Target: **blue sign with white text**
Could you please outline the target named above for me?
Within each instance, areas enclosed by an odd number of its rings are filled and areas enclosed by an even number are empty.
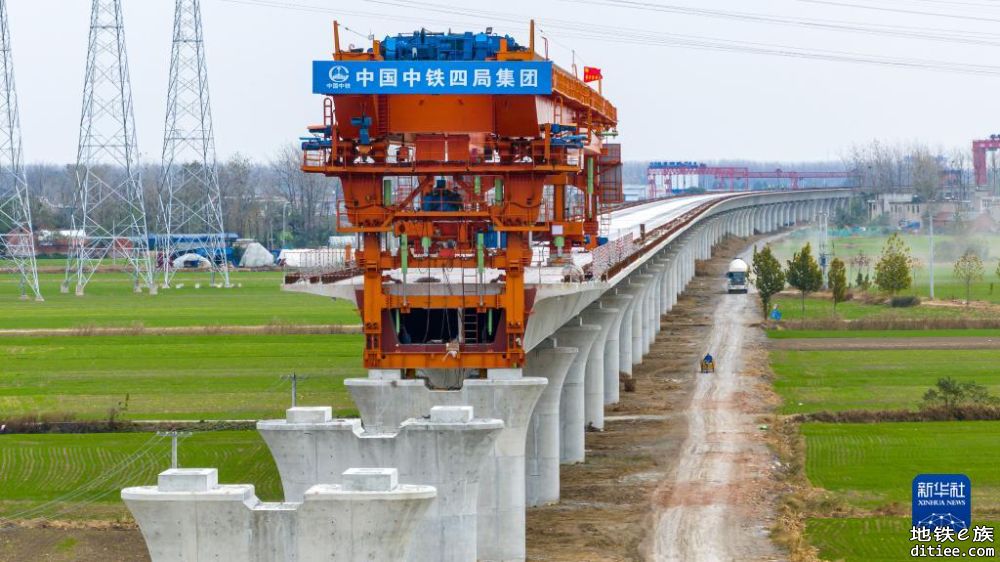
[[[425,61],[313,61],[313,94],[436,94],[545,95],[552,93],[552,61]]]
[[[931,529],[938,527],[949,527],[956,531],[971,528],[971,480],[964,474],[921,474],[914,478],[912,484],[912,526],[917,527],[925,527]]]

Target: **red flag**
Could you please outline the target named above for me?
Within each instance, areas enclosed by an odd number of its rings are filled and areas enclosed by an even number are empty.
[[[583,78],[584,82],[591,82],[601,80],[603,79],[602,73],[600,68],[584,66],[584,76]]]

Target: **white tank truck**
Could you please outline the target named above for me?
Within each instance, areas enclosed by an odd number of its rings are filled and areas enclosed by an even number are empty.
[[[729,280],[728,285],[728,293],[748,293],[748,272],[749,268],[747,263],[741,259],[735,259],[730,262],[727,274]]]

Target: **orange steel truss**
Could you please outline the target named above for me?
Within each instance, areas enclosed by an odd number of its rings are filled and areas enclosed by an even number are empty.
[[[608,100],[568,72],[553,66],[553,90],[551,95],[496,95],[336,94],[325,96],[323,124],[309,128],[328,141],[304,152],[303,171],[339,178],[344,192],[337,211],[337,231],[358,234],[357,266],[363,273],[363,287],[356,292],[365,336],[364,365],[375,369],[462,369],[517,368],[524,364],[524,336],[534,300],[534,289],[526,286],[525,271],[533,262],[532,242],[548,243],[551,265],[560,266],[574,248],[593,249],[598,243],[599,212],[602,201],[601,177],[616,177],[611,167],[620,165],[619,158],[609,159],[603,141],[617,126],[617,111]],[[335,60],[381,60],[378,40],[366,52],[342,52],[335,23]],[[556,141],[558,125],[573,127],[585,140],[576,148]],[[533,50],[508,51],[504,42],[495,60],[542,60]],[[371,118],[366,144],[357,117]]]

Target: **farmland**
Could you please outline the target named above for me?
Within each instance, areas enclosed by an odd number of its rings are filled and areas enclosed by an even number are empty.
[[[889,350],[867,351],[816,351],[772,350],[771,355],[772,368],[776,374],[775,388],[784,401],[782,412],[788,414],[820,411],[871,410],[918,408],[923,393],[941,377],[952,376],[959,380],[972,380],[987,386],[995,393],[1000,394],[1000,374],[995,367],[1000,359],[1000,350]]]
[[[766,333],[770,339],[804,339],[837,338],[851,339],[856,338],[876,339],[889,338],[934,338],[973,337],[1000,338],[1000,329],[940,329],[906,330],[805,330],[790,329],[792,330],[770,330]]]
[[[64,274],[55,272],[39,273],[45,303],[19,300],[16,275],[0,274],[0,329],[63,329],[87,327],[123,327],[140,325],[147,327],[222,326],[255,326],[279,324],[318,325],[341,324],[355,324],[359,322],[353,303],[320,298],[316,296],[281,292],[279,288],[282,281],[282,272],[248,272],[238,271],[231,274],[232,289],[209,287],[207,273],[178,273],[176,283],[183,284],[183,288],[161,289],[156,296],[132,294],[132,280],[127,274],[115,272],[97,273],[87,287],[85,297],[59,293]]]
[[[59,293],[62,275],[43,262],[42,286],[46,302],[20,301],[14,275],[0,275],[0,330],[16,331],[0,335],[0,423],[14,418],[37,415],[55,419],[105,420],[114,406],[120,420],[237,420],[281,417],[290,403],[290,384],[282,375],[299,374],[298,402],[302,405],[331,405],[339,415],[357,415],[342,382],[347,377],[365,375],[360,360],[361,336],[318,333],[282,333],[281,327],[357,324],[358,320],[353,304],[280,291],[281,272],[233,272],[231,289],[207,287],[208,274],[179,273],[175,281],[184,287],[160,291],[158,296],[132,294],[129,276],[115,272],[96,274],[83,298]],[[154,483],[158,472],[169,465],[169,443],[148,433],[104,433],[100,434],[0,435],[0,517],[69,519],[82,518],[119,519],[127,514],[117,495],[123,486]],[[281,490],[273,460],[256,431],[210,431],[197,433],[181,443],[180,465],[219,467],[221,482],[253,482],[262,500],[280,500]],[[212,330],[220,326],[264,327],[259,333],[236,335]],[[135,328],[192,328],[186,333],[149,333]],[[128,327],[122,334],[106,335],[91,328]],[[67,330],[60,334],[33,335],[23,330]]]
[[[995,469],[1000,462],[1000,453],[995,446],[996,436],[1000,429],[1000,422],[988,421],[854,424],[828,424],[808,423],[800,426],[807,443],[806,473],[812,483],[833,492],[853,506],[869,509],[895,506],[908,514],[912,479],[920,473],[965,473],[973,480],[973,513],[996,513],[996,507],[1000,502],[1000,473]]]
[[[911,522],[907,517],[885,517],[851,518],[820,518],[810,519],[807,524],[806,534],[812,544],[818,548],[820,556],[825,560],[835,560],[847,562],[869,562],[875,560],[882,562],[902,562],[915,560],[908,552],[917,543],[909,542]],[[948,545],[966,548],[985,545],[983,543],[971,543],[969,540]],[[977,520],[975,524],[997,527],[1000,521]]]
[[[13,417],[28,414],[75,414],[80,420],[106,417],[108,409],[128,397],[127,419],[253,419],[278,416],[289,404],[289,386],[278,377],[294,372],[310,377],[300,385],[300,403],[330,405],[341,411],[353,409],[341,381],[348,376],[363,376],[360,358],[361,335],[253,335],[147,336],[115,336],[0,337],[0,410]]]
[[[50,435],[0,435],[0,517],[25,518],[85,519],[89,518],[118,519],[127,513],[118,496],[122,487],[155,483],[157,473],[169,467],[169,441],[147,433]],[[253,482],[261,500],[281,500],[281,489],[275,465],[264,442],[255,431],[220,431],[198,433],[184,440],[179,451],[180,466],[199,467],[219,467],[220,482]]]

